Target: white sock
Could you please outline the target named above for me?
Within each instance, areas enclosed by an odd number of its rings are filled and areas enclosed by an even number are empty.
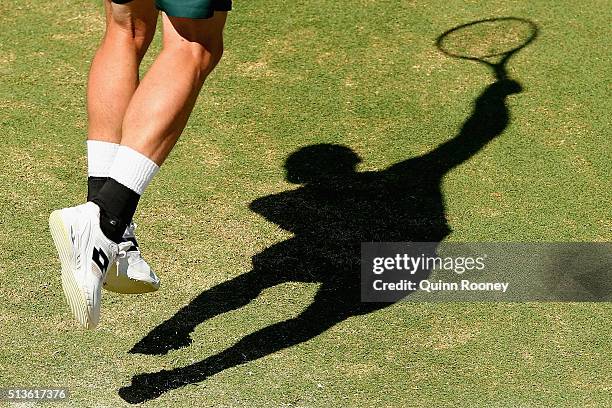
[[[144,191],[155,175],[159,171],[159,166],[150,159],[137,151],[126,146],[121,145],[118,149],[113,163],[110,169],[108,176],[137,193],[137,194],[142,195]]]
[[[87,140],[88,177],[108,177],[109,172],[115,158],[117,152],[120,145],[115,143],[93,140]]]

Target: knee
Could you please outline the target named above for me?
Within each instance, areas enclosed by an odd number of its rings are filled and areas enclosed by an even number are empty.
[[[180,41],[164,45],[165,48],[174,48],[174,50],[179,52],[182,58],[183,62],[188,63],[192,68],[198,72],[201,79],[205,79],[214,69],[221,59],[223,54],[223,40],[220,38],[203,41],[191,41],[184,39]]]
[[[223,42],[221,38],[220,40],[213,40],[205,43],[193,42],[188,45],[190,49],[190,53],[193,59],[193,61],[200,73],[205,77],[210,74],[221,60],[223,53]]]
[[[157,18],[157,14],[138,15],[123,7],[113,7],[110,17],[107,23],[107,35],[114,36],[113,40],[117,41],[117,37],[133,46],[140,59],[144,56],[155,34]]]
[[[225,21],[226,13],[215,13],[214,17],[206,20],[197,20],[164,16],[164,36],[163,47],[166,49],[172,49],[180,53],[184,61],[188,61],[193,67],[199,71],[202,79],[212,72],[221,59],[223,54],[223,28]]]

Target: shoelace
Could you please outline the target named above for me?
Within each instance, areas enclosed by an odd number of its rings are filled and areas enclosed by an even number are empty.
[[[121,243],[115,245],[117,245],[117,253],[116,258],[123,258],[127,256],[127,250],[132,246],[131,242],[119,242]],[[109,272],[110,268],[108,268],[103,277],[103,281],[105,281],[106,277]],[[118,268],[115,268],[116,277],[117,276],[119,276],[119,272]]]
[[[118,247],[117,258],[123,258],[127,256],[127,250],[132,246],[132,242],[126,241],[125,242],[121,242],[117,245]]]

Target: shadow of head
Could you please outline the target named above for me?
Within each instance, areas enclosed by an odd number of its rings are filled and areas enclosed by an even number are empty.
[[[345,146],[333,144],[318,144],[301,148],[292,154],[286,159],[284,167],[286,172],[286,180],[295,184],[301,184],[314,183],[335,178],[349,176],[356,173],[356,167],[362,160],[356,153],[349,148]]]

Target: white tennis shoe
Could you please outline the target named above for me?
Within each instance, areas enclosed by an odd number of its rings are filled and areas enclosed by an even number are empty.
[[[125,257],[118,257],[116,262],[111,267],[107,275],[103,285],[104,289],[118,293],[127,294],[137,294],[153,292],[159,289],[160,281],[148,264],[142,257],[134,232],[137,224],[129,223],[123,236],[123,241],[129,242],[130,246],[127,250]]]
[[[50,214],[49,222],[50,230],[60,259],[62,271],[61,273],[63,290],[73,315],[82,326],[88,329],[94,329],[98,324],[100,319],[101,297],[101,289],[110,267],[116,263],[117,257],[126,256],[126,250],[132,245],[128,241],[117,244],[108,239],[100,229],[99,220],[99,207],[90,201],[85,204],[54,211]]]

